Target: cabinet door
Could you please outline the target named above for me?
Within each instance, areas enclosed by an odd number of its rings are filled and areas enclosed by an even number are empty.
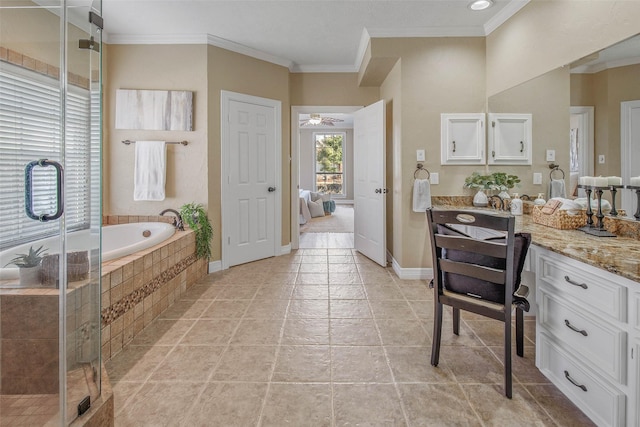
[[[509,114],[495,113],[489,115],[489,143],[490,147],[489,160],[488,164],[519,165],[531,165],[532,139],[532,114]]]
[[[485,113],[460,113],[458,114],[441,114],[441,164],[445,165],[476,164],[485,164]]]

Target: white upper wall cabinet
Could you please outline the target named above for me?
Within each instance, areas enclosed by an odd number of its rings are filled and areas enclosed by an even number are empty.
[[[532,114],[527,114],[489,113],[489,147],[488,164],[514,165],[531,165],[532,161]]]
[[[441,165],[464,165],[485,164],[485,113],[462,113],[448,114],[441,114]]]

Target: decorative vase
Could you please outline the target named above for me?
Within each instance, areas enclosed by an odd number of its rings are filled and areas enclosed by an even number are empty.
[[[511,199],[510,195],[509,194],[506,190],[502,190],[498,195],[502,200]]]
[[[21,287],[29,287],[40,286],[41,282],[40,271],[41,273],[41,266],[35,266],[33,267],[23,267],[19,268],[19,278]]]
[[[475,195],[473,199],[473,205],[477,207],[484,207],[488,206],[488,198],[483,189],[479,189],[477,193]]]

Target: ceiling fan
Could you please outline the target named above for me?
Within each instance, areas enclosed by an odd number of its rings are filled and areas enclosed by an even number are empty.
[[[334,126],[334,123],[339,122],[343,122],[344,120],[336,118],[328,117],[323,117],[317,113],[312,113],[308,119],[304,119],[300,120],[300,127],[311,126]]]

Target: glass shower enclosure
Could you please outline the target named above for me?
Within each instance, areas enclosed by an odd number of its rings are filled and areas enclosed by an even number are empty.
[[[81,418],[100,395],[101,385],[101,281],[100,277],[101,183],[101,0],[0,0],[0,415],[3,425],[68,425]]]

